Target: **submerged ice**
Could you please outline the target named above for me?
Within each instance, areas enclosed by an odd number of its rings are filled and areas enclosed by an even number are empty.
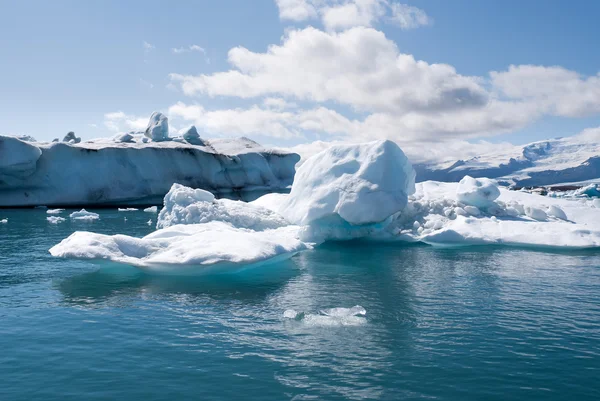
[[[296,321],[309,326],[322,326],[326,327],[345,326],[357,326],[367,323],[366,317],[366,310],[361,306],[358,305],[351,308],[346,308],[340,307],[321,310],[317,313],[300,312],[293,309],[286,310],[283,314],[284,318]]]

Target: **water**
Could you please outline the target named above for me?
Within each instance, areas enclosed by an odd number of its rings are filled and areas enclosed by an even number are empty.
[[[90,263],[53,259],[46,250],[75,230],[87,229],[100,232],[143,236],[153,230],[145,223],[156,215],[140,212],[99,211],[102,220],[90,223],[68,221],[57,226],[46,223],[44,210],[0,210],[0,218],[9,218],[8,224],[0,226],[0,400],[223,400],[246,399],[266,400],[417,399],[462,400],[594,400],[600,397],[600,252],[547,252],[507,248],[435,249],[423,246],[378,245],[361,243],[332,244],[300,255],[287,262],[234,275],[206,276],[197,279],[147,276],[135,270],[100,269]],[[321,308],[364,306],[365,320],[328,320],[319,315]],[[321,317],[301,320],[285,319],[282,314],[290,309]]]

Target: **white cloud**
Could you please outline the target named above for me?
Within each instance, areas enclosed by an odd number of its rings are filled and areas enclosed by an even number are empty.
[[[200,53],[205,55],[206,53],[205,49],[197,45],[192,45],[185,47],[173,48],[171,49],[174,54],[178,54],[196,52]]]
[[[585,77],[578,73],[558,66],[549,67],[530,65],[511,65],[507,71],[490,73],[493,85],[500,94],[512,99],[525,99],[530,102],[536,103],[540,108],[549,114],[566,117],[577,117],[600,113],[600,73],[590,77]]]
[[[411,29],[432,23],[432,19],[422,10],[416,7],[387,0],[275,0],[282,20],[302,21],[319,18],[327,30],[338,30],[358,26],[371,27],[381,20],[389,21],[399,26],[403,29]]]
[[[424,11],[416,7],[398,3],[390,3],[391,12],[391,16],[390,20],[404,30],[413,29],[422,26],[430,25],[433,23],[433,19],[428,16]]]
[[[110,130],[115,132],[136,131],[140,131],[145,129],[148,123],[148,117],[141,117],[127,114],[121,111],[116,112],[106,113],[104,116],[104,125]]]
[[[313,4],[313,0],[275,0],[277,5],[279,9],[280,18],[284,20],[301,21],[317,17],[317,9]]]
[[[142,45],[144,50],[144,52],[148,53],[149,52],[155,49],[155,46],[145,41],[144,41]]]
[[[281,110],[285,109],[296,108],[298,104],[291,102],[289,102],[282,98],[268,97],[263,100],[263,104],[266,108],[270,109]]]
[[[172,81],[179,84],[186,95],[202,94],[232,96],[244,98],[278,95],[316,102],[333,101],[351,106],[356,109],[370,111],[388,111],[401,114],[417,110],[436,112],[482,106],[488,103],[488,94],[480,84],[479,79],[458,74],[452,66],[445,64],[429,64],[423,61],[416,61],[412,55],[400,53],[395,43],[387,39],[383,33],[370,28],[356,27],[340,33],[322,31],[309,27],[304,29],[288,31],[281,45],[273,45],[264,53],[256,53],[240,46],[229,50],[228,60],[234,69],[209,75],[196,76],[171,74]]]
[[[139,81],[140,85],[141,85],[149,89],[153,89],[154,88],[154,84],[150,82],[145,80],[142,78],[140,78]]]

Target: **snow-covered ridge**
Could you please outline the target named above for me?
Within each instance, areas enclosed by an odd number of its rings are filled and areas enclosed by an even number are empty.
[[[515,146],[511,149],[507,150],[503,148],[502,152],[489,153],[466,160],[458,160],[452,163],[445,162],[440,164],[432,163],[416,164],[415,168],[418,182],[430,180],[446,182],[455,182],[467,175],[477,178],[481,177],[494,178],[501,182],[519,187],[528,186],[545,186],[562,183],[600,179],[600,135],[593,131],[572,137],[535,142],[524,146]]]
[[[26,142],[13,137],[0,136],[0,207],[45,205],[49,206],[132,205],[159,202],[174,183],[208,190],[215,193],[226,193],[234,191],[277,190],[285,188],[292,183],[299,156],[293,153],[266,149],[248,138],[203,140],[189,136],[190,140],[201,145],[192,144],[181,138],[172,138],[165,140],[163,136],[164,120],[153,115],[151,134],[161,138],[158,142],[140,134],[132,133],[126,137],[80,142],[71,139],[65,142],[39,143]]]

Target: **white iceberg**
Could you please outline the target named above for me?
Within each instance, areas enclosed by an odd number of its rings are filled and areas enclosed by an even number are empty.
[[[47,220],[50,224],[58,224],[65,221],[66,219],[62,217],[56,216],[49,216],[48,215]]]
[[[46,211],[48,215],[49,214],[53,215],[55,214],[59,214],[65,211],[65,209],[49,209]]]
[[[458,201],[470,206],[473,206],[479,208],[485,208],[494,204],[493,202],[500,196],[500,192],[496,183],[489,179],[485,178],[476,179],[469,176],[466,176],[458,183],[456,195]]]
[[[8,223],[8,219],[5,218],[0,220],[0,224],[6,224]]]
[[[245,228],[257,231],[282,227],[290,225],[283,217],[268,209],[249,203],[224,199],[217,200],[214,195],[207,191],[186,187],[175,183],[165,197],[163,208],[158,216],[157,228],[164,228],[179,224],[200,224],[215,221],[227,222],[238,228]]]
[[[155,142],[165,141],[169,140],[169,135],[168,118],[160,112],[154,112],[151,116],[147,127],[145,131],[145,136]]]
[[[150,206],[152,207],[145,208],[143,211],[147,213],[158,213],[158,207],[156,206]]]
[[[85,209],[81,209],[80,211],[77,211],[70,214],[70,218],[73,220],[86,220],[88,221],[97,220],[100,218],[99,214],[91,212],[86,211]]]
[[[154,203],[163,198],[174,182],[216,193],[224,193],[260,190],[281,190],[291,185],[299,155],[267,149],[245,138],[205,140],[205,146],[169,141],[145,143],[136,136],[134,142],[118,143],[110,138],[78,143],[28,143],[13,137],[0,136],[0,207],[35,206],[42,204],[52,207],[105,205],[125,207]]]
[[[234,227],[229,224],[217,221],[203,224],[178,225],[156,231],[142,238],[136,238],[124,235],[106,235],[87,232],[76,232],[49,250],[56,257],[108,261],[135,266],[155,273],[170,274],[194,274],[205,271],[209,268],[226,269],[243,266],[252,266],[284,260],[303,250],[308,249],[308,245],[297,239],[297,227],[292,226],[258,232]]]
[[[138,209],[136,208],[118,208],[118,212],[129,212],[138,211]]]

